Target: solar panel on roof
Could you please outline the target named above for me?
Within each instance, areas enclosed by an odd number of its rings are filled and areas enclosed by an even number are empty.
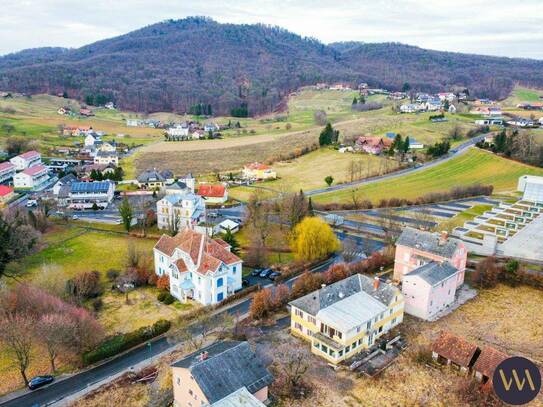
[[[78,182],[72,183],[71,188],[71,193],[107,193],[110,187],[110,181],[102,181],[100,182]]]

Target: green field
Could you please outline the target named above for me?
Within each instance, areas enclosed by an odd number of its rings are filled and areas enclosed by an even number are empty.
[[[476,149],[471,149],[463,154],[437,166],[395,179],[381,181],[358,188],[361,198],[370,200],[375,203],[381,199],[394,197],[399,198],[413,199],[431,192],[445,191],[456,186],[463,186],[472,185],[477,183],[494,185],[495,192],[506,192],[515,190],[519,176],[526,174],[543,175],[543,169],[530,166],[500,157],[488,152]],[[321,194],[313,197],[314,201],[319,203],[346,202],[350,201],[351,194],[350,189],[325,194]]]
[[[505,99],[502,103],[504,107],[516,107],[517,104],[525,102],[539,102],[543,101],[538,97],[543,95],[543,90],[534,89],[516,86],[509,97]]]

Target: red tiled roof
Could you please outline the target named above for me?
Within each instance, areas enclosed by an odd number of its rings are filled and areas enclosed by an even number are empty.
[[[216,198],[224,197],[226,189],[224,185],[212,185],[206,184],[208,185],[203,185],[199,186],[198,192],[198,196],[199,195],[203,197],[218,197]]]
[[[183,259],[179,259],[173,264],[175,264],[179,272],[183,272],[188,271],[186,264]]]
[[[491,347],[486,347],[482,349],[482,350],[473,367],[474,370],[481,373],[486,376],[492,379],[494,372],[496,368],[501,362],[509,357],[508,355],[495,349]]]
[[[248,164],[245,166],[247,169],[254,170],[264,170],[271,169],[271,167],[267,165],[256,162]]]
[[[392,145],[392,141],[386,138],[378,137],[377,137],[360,136],[357,140],[357,144],[361,145],[366,144],[371,146],[376,147],[382,144],[386,147],[388,147]]]
[[[46,170],[46,167],[42,165],[36,165],[21,171],[25,174],[31,176],[35,175],[43,171],[44,170]]]
[[[4,162],[0,163],[0,171],[2,171],[8,169],[13,169],[15,166],[11,163],[8,161],[6,162]]]
[[[159,240],[155,246],[156,249],[170,257],[177,247],[191,257],[193,263],[198,266],[197,271],[204,274],[210,271],[216,271],[222,262],[228,265],[242,261],[239,257],[230,252],[225,245],[223,241],[216,241],[203,234],[190,229],[185,229],[173,237],[163,235]]]
[[[9,195],[9,194],[13,193],[14,189],[10,187],[2,185],[0,185],[0,196],[4,197],[5,196]]]
[[[37,157],[35,156],[40,156],[39,152],[35,151],[29,151],[19,155],[20,158],[27,159],[31,159]]]
[[[461,366],[468,367],[474,355],[478,348],[477,345],[471,343],[462,338],[452,334],[452,333],[446,331],[442,331],[439,336],[434,342],[432,346],[432,351]]]

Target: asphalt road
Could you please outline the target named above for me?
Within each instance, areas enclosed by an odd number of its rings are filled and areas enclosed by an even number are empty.
[[[167,350],[179,345],[179,343],[169,343],[166,337],[164,337],[150,341],[151,345],[150,347],[146,345],[132,350],[118,357],[98,366],[74,375],[62,380],[57,381],[48,386],[25,394],[15,399],[0,404],[3,407],[23,407],[46,406],[81,391],[95,383],[122,372],[139,363],[158,355]],[[248,313],[251,302],[251,299],[247,299],[222,312],[226,312],[232,315],[243,315]],[[323,264],[312,269],[311,272],[319,272],[324,270],[337,259],[334,257]],[[295,279],[287,280],[286,284],[291,287]],[[194,326],[194,332],[198,333],[198,327]]]

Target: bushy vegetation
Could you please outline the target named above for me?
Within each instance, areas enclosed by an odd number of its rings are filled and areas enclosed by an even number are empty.
[[[110,357],[143,343],[153,338],[166,332],[170,329],[171,325],[170,321],[164,320],[159,320],[151,326],[143,327],[131,332],[124,334],[119,334],[108,338],[96,347],[94,350],[84,353],[82,358],[85,365],[89,365]]]

